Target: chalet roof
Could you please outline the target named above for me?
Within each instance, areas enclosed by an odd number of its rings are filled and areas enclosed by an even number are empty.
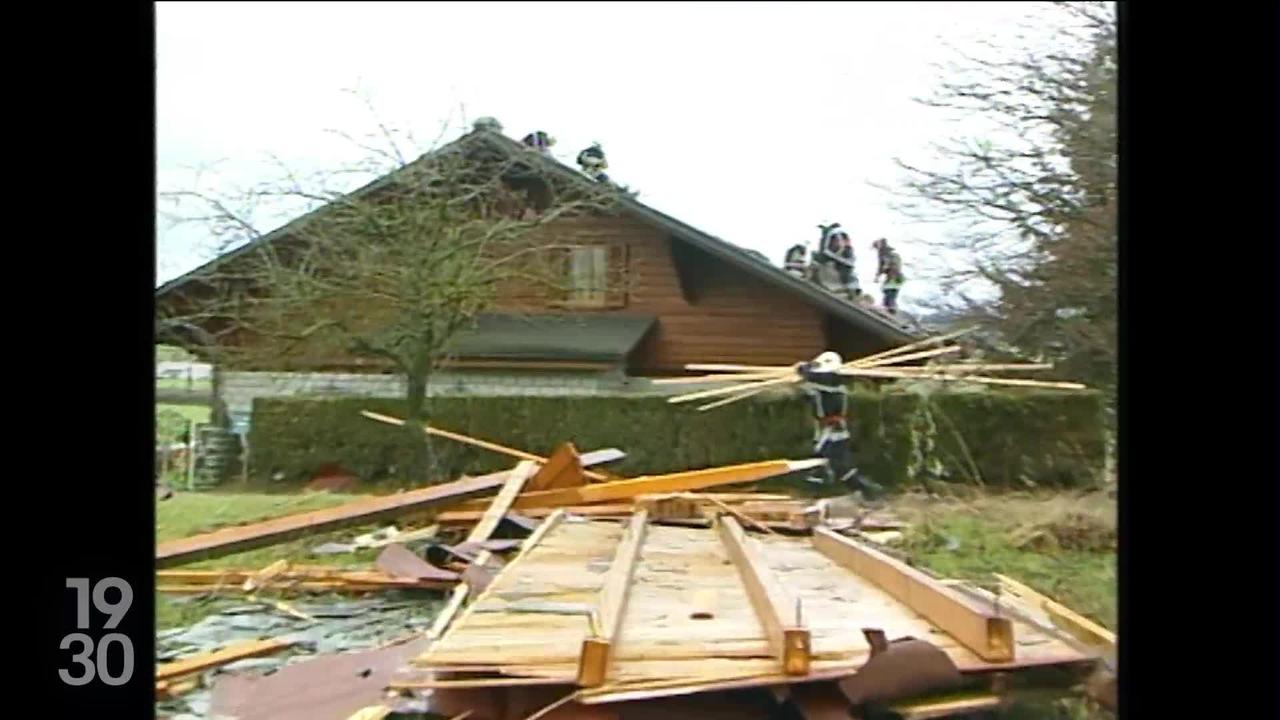
[[[770,263],[760,254],[701,231],[624,194],[620,201],[623,210],[668,232],[674,237],[800,298],[861,330],[897,345],[917,339],[919,335],[872,310],[855,305]],[[455,150],[465,143],[481,142],[509,153],[518,153],[530,163],[540,164],[546,170],[573,182],[590,183],[594,181],[551,157],[531,151],[518,141],[492,130],[478,128],[451,143],[424,155],[413,163],[423,162],[434,155]],[[208,271],[235,257],[286,235],[324,210],[321,206],[253,241],[228,252],[183,275],[160,285],[155,295],[157,301]],[[395,176],[394,171],[350,193],[350,197],[358,197],[378,188]]]
[[[474,327],[460,332],[451,343],[449,353],[455,357],[471,359],[544,360],[594,362],[622,362],[639,343],[657,319],[653,316],[576,314],[548,315],[524,315],[487,314],[478,316]]]

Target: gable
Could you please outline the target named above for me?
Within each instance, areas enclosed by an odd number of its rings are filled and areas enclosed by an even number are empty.
[[[666,266],[658,271],[669,272],[673,290],[688,307],[698,307],[710,277],[731,277],[739,285],[755,286],[756,292],[744,294],[736,301],[750,305],[769,300],[793,308],[766,321],[787,323],[776,318],[801,317],[823,328],[823,343],[832,332],[865,335],[854,345],[887,347],[912,341],[918,336],[873,312],[860,308],[772,265],[758,254],[711,236],[628,197],[621,200],[623,216],[632,222],[617,223],[617,227],[647,226],[667,257]],[[257,240],[228,253],[180,277],[165,283],[155,291],[158,307],[175,304],[183,293],[198,286],[200,277],[249,253],[255,248],[287,238],[301,223],[317,221],[325,208],[319,208]],[[489,130],[476,130],[436,152],[480,142],[528,162],[540,170],[545,170],[567,182],[586,183],[593,182],[551,158],[530,152],[516,141]],[[761,320],[759,313],[737,325],[729,321],[720,332],[738,334]],[[394,172],[351,193],[349,197],[373,192],[392,177]],[[668,330],[682,322],[673,316],[667,323]],[[709,273],[690,267],[698,265],[715,268]],[[657,335],[663,336],[664,322],[660,317]],[[426,161],[433,153],[418,159],[413,164]],[[734,315],[729,308],[722,308],[729,318]],[[629,258],[627,262],[642,263],[643,259]],[[805,343],[813,340],[813,333],[806,334]]]

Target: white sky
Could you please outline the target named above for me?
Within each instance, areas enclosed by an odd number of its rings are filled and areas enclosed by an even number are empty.
[[[887,196],[866,183],[892,184],[900,177],[892,158],[928,159],[928,144],[952,135],[986,133],[982,122],[951,122],[913,100],[936,86],[935,64],[953,57],[938,39],[963,48],[977,38],[998,42],[1047,3],[866,3],[161,3],[157,5],[157,158],[160,190],[186,189],[195,181],[190,168],[219,163],[216,182],[248,184],[261,179],[261,159],[270,151],[301,170],[316,170],[350,158],[350,145],[324,132],[331,127],[359,134],[371,129],[367,111],[341,90],[359,85],[387,121],[429,144],[451,120],[445,141],[462,134],[476,117],[495,116],[515,139],[540,128],[557,137],[556,156],[572,165],[578,149],[599,140],[608,156],[612,178],[640,192],[639,200],[725,240],[762,252],[776,263],[794,242],[814,240],[819,222],[841,222],[853,237],[863,289],[873,289],[875,237],[887,236],[902,254],[908,275],[903,304],[930,291],[911,271],[929,259],[918,240],[946,231],[941,226],[912,224],[889,209]],[[209,240],[193,227],[171,228],[157,219],[157,281],[163,283],[211,258]]]

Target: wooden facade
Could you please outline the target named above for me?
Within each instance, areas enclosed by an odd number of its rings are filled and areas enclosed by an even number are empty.
[[[625,284],[625,300],[620,306],[597,309],[579,306],[572,309],[581,313],[613,313],[656,316],[656,325],[632,355],[627,370],[636,375],[678,373],[686,363],[713,362],[756,364],[788,364],[834,347],[850,354],[872,352],[885,346],[882,340],[866,337],[783,288],[760,279],[692,247],[664,230],[632,216],[564,219],[550,227],[548,242],[625,247],[610,255],[626,263],[622,271],[609,274]],[[498,308],[521,312],[553,311],[563,307],[548,293],[542,297],[517,294],[503,298]]]

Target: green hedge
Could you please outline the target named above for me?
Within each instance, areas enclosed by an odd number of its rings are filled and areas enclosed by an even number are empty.
[[[1097,482],[1104,464],[1105,444],[1102,396],[1089,392],[884,392],[859,388],[852,392],[849,412],[859,467],[879,483],[899,487],[943,481],[1000,486],[1085,486]],[[627,475],[667,472],[766,459],[809,457],[812,438],[809,402],[799,395],[746,400],[713,411],[698,412],[688,405],[670,405],[661,397],[468,397],[432,398],[429,408],[432,425],[541,454],[549,453],[557,443],[569,439],[582,451],[617,446],[629,455],[610,470]],[[397,428],[363,418],[358,412],[365,409],[403,417],[403,403],[392,399],[311,398],[255,400],[250,435],[250,473],[255,480],[303,481],[324,465],[336,464],[366,480],[392,478],[405,463],[406,444]],[[442,477],[489,472],[511,465],[508,458],[445,440],[431,443]]]

